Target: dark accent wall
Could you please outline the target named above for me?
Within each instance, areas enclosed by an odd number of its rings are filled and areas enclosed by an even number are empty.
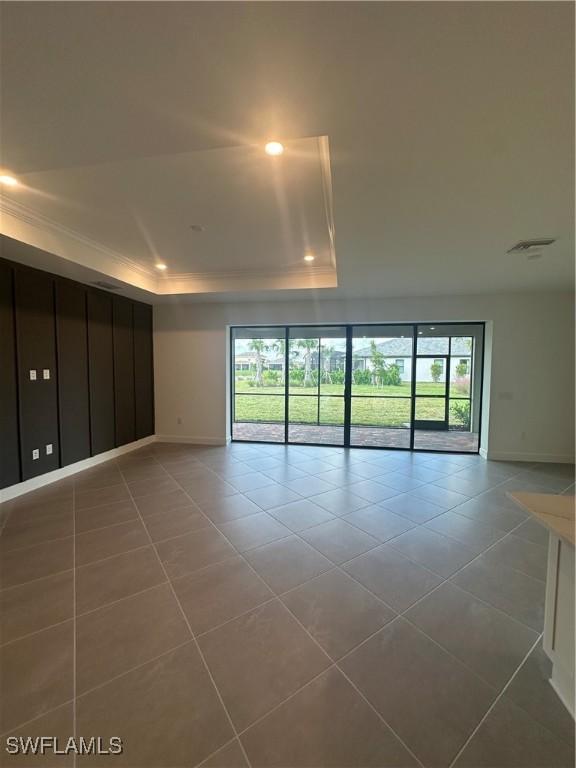
[[[116,445],[120,446],[135,440],[135,387],[134,364],[134,340],[132,302],[120,297],[115,296],[113,300],[114,378],[115,426],[115,433]]]
[[[18,417],[17,377],[16,359],[13,270],[0,260],[0,437],[0,487],[5,487],[20,481],[20,459]]]
[[[91,452],[90,435],[87,330],[87,292],[84,286],[65,280],[56,280],[55,285],[58,376],[58,409],[60,428],[61,465],[64,466],[89,457]]]
[[[88,334],[91,446],[92,455],[112,449],[115,445],[114,384],[114,365],[112,319],[112,296],[100,291],[88,291]]]
[[[42,271],[27,267],[0,257],[0,487],[6,487],[81,460],[154,433],[152,307]],[[9,257],[12,239],[1,236],[0,243],[2,257]]]

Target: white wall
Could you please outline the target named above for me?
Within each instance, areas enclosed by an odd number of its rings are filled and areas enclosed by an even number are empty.
[[[223,443],[229,435],[228,410],[228,325],[310,323],[487,321],[483,427],[482,444],[490,458],[544,461],[572,461],[574,456],[574,296],[566,293],[482,295],[396,299],[280,301],[272,303],[222,303],[196,304],[176,303],[156,306],[154,326],[156,415],[156,434],[207,443]]]

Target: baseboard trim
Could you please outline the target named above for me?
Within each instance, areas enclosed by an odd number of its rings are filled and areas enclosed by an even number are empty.
[[[572,464],[576,461],[574,455],[562,454],[542,454],[526,452],[510,452],[488,451],[486,458],[495,461],[512,461],[527,462],[550,463],[561,463]]]
[[[48,473],[0,490],[0,503],[13,499],[28,492],[33,491],[110,460],[155,442],[156,437],[152,435],[136,441],[58,469]]]
[[[155,439],[159,442],[191,444],[213,446],[225,446],[228,442],[225,437],[188,436],[176,435],[157,435]]]
[[[488,451],[484,448],[480,448],[479,450],[479,454],[482,458],[487,459],[488,457]]]

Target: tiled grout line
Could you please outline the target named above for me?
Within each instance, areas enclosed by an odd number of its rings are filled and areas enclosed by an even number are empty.
[[[138,510],[142,523],[146,530],[150,543],[153,548],[159,564],[163,571],[165,576],[169,583],[171,593],[186,625],[207,673],[234,734],[238,738],[238,735],[237,730],[224,701],[196,637],[189,622],[185,612],[170,580],[169,575],[162,561],[147,529],[144,523],[140,510]],[[238,739],[239,744],[243,755],[249,768],[251,768],[251,764],[243,745]],[[131,496],[132,496],[128,483],[125,484]]]
[[[502,698],[525,662],[540,641],[542,635],[540,635],[523,658],[521,663],[513,673],[510,678],[486,712],[480,721],[467,738],[450,763],[448,768],[453,768],[458,759],[486,720],[495,707]],[[522,711],[527,711],[523,708],[522,706]],[[538,722],[534,717],[534,722]],[[542,724],[539,723],[543,728]]]

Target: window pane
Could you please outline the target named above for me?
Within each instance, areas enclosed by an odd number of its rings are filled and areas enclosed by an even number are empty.
[[[396,428],[407,428],[410,424],[411,404],[409,398],[353,398],[351,406],[351,424]]]
[[[331,394],[344,395],[346,357],[346,336],[339,338],[328,338],[322,337],[320,340],[320,391],[324,394]]]
[[[417,333],[417,355],[445,355],[449,354],[449,338],[441,327],[433,327],[419,326]]]
[[[411,386],[412,351],[413,345],[412,328],[408,326],[356,326],[353,330],[352,353],[352,394],[370,396],[410,396]]]
[[[318,402],[317,397],[308,397],[294,396],[289,398],[289,421],[292,423],[312,423],[317,424],[318,418]]]
[[[454,400],[450,402],[449,411],[449,428],[452,430],[470,431],[470,401],[466,400]]]
[[[281,394],[284,390],[285,344],[284,336],[279,329],[239,329],[235,332],[234,343],[234,360],[235,392],[248,392],[252,390],[264,391]]]
[[[344,399],[339,397],[320,397],[320,423],[326,425],[338,425],[342,426],[344,423]]]
[[[470,358],[464,359],[452,358],[451,364],[450,387],[450,394],[451,398],[468,398],[470,395]]]
[[[416,362],[416,395],[445,395],[446,389],[446,378],[447,374],[445,358],[436,359],[435,358],[418,358]]]
[[[445,418],[445,412],[446,402],[445,398],[416,397],[415,416],[416,421],[440,421],[444,422]]]
[[[284,422],[284,397],[273,395],[251,395],[237,394],[235,398],[235,409],[234,416],[236,422],[248,421],[251,422]]]

